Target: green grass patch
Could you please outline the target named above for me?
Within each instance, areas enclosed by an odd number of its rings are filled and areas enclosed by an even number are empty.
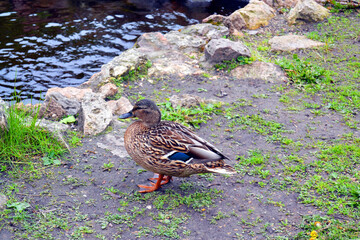
[[[312,236],[314,240],[317,239],[356,239],[360,238],[360,223],[356,221],[343,221],[326,216],[314,215],[304,215],[300,227],[301,231],[294,239],[298,240],[305,239],[310,239]]]
[[[294,54],[292,59],[283,58],[276,61],[276,64],[283,68],[292,82],[296,84],[316,84],[321,83],[325,81],[325,74],[326,70],[322,67],[315,64],[306,59],[300,59],[297,54]]]
[[[200,124],[205,123],[212,118],[213,115],[222,113],[221,105],[222,106],[221,102],[210,103],[206,104],[207,103],[202,103],[198,106],[188,108],[177,106],[179,107],[174,108],[170,102],[160,104],[160,108],[162,116],[162,120],[174,121],[182,124],[188,127],[192,127],[197,129],[200,128]]]
[[[20,164],[31,164],[37,159],[48,156],[53,158],[62,154],[68,150],[50,133],[42,128],[40,128],[36,122],[37,120],[38,109],[34,109],[30,112],[27,112],[21,109],[13,107],[7,109],[8,131],[2,133],[0,140],[0,163],[12,166],[16,166]]]
[[[223,61],[223,62],[219,64],[215,64],[215,69],[221,71],[225,71],[229,72],[237,67],[241,65],[251,64],[253,62],[252,58],[245,57],[243,56],[239,56],[238,58],[227,61]]]
[[[110,82],[111,80],[115,85],[120,86],[125,82],[130,82],[143,78],[147,76],[148,70],[152,65],[151,61],[149,59],[146,63],[130,70],[129,71],[128,73],[118,78],[113,78],[115,77],[110,78]]]

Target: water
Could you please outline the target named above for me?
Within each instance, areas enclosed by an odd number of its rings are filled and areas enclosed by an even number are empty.
[[[198,23],[204,18],[215,13],[226,15],[247,4],[241,1],[228,0],[228,1],[215,0],[196,5],[190,1],[150,0],[131,0],[125,1],[105,0],[101,1],[81,0],[60,0],[54,1],[32,0],[22,0],[4,1],[0,0],[0,97],[6,100],[11,100],[15,89],[25,102],[30,99],[37,100],[41,99],[49,88],[58,87],[77,86],[86,81],[95,73],[100,71],[102,65],[106,63],[126,49],[131,48],[138,37],[145,32],[159,31],[165,33],[171,30],[176,30],[188,25]]]

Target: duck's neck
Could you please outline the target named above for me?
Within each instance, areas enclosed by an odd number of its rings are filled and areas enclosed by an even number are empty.
[[[149,128],[150,128],[159,124],[161,120],[161,117],[158,118],[154,116],[153,118],[150,118],[145,121],[142,121],[145,126]]]

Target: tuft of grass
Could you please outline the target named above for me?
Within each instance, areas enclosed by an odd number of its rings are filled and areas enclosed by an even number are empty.
[[[322,67],[318,66],[306,59],[300,59],[297,54],[294,54],[292,60],[284,58],[276,61],[276,65],[277,64],[285,70],[288,76],[293,83],[298,84],[314,84],[323,83],[325,78],[324,79],[326,70]]]
[[[238,58],[230,60],[231,61],[223,61],[223,62],[219,64],[215,64],[215,68],[216,70],[220,70],[229,72],[237,67],[241,65],[251,64],[253,62],[252,58],[245,57],[243,56],[239,56]]]
[[[51,156],[53,158],[62,154],[67,151],[66,147],[62,146],[52,134],[36,125],[39,108],[28,111],[25,111],[19,108],[11,107],[6,110],[8,125],[8,131],[3,133],[0,139],[0,163],[15,166],[22,164],[32,164],[33,160],[47,156]]]
[[[149,60],[144,64],[139,66],[131,70],[126,74],[124,75],[119,78],[112,78],[110,79],[115,85],[120,86],[125,82],[131,82],[136,80],[140,78],[140,79],[145,77],[147,75],[148,71],[148,69],[152,66],[152,62]]]
[[[191,107],[189,108],[179,107],[173,108],[170,102],[166,102],[161,104],[161,112],[163,120],[174,121],[182,124],[188,127],[193,127],[197,129],[200,128],[200,123],[207,123],[208,120],[212,119],[212,114],[219,114],[222,112],[221,108],[222,104],[220,102],[212,103],[207,103],[209,104],[202,103],[198,106]]]

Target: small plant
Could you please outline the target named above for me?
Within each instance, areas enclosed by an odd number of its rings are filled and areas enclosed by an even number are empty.
[[[69,133],[70,137],[69,140],[68,140],[71,146],[71,147],[75,147],[80,146],[82,145],[81,140],[82,139],[78,136],[79,134],[77,132],[73,131]]]
[[[251,64],[253,60],[250,58],[242,56],[240,56],[236,59],[233,59],[229,61],[223,61],[223,63],[219,64],[215,64],[215,69],[218,70],[225,70],[228,72],[229,72],[237,67],[241,65]]]
[[[112,171],[110,170],[114,167],[114,163],[109,161],[108,163],[104,163],[102,168],[103,168],[104,171]]]
[[[124,82],[129,82],[137,80],[135,79],[144,78],[147,74],[148,70],[152,65],[152,63],[149,59],[146,63],[135,68],[130,70],[129,71],[126,75],[124,75],[119,78],[111,78],[111,80],[115,85],[120,86]]]
[[[294,54],[293,57],[292,61],[287,60],[289,59],[284,58],[276,61],[276,65],[277,64],[285,70],[288,76],[293,83],[298,84],[316,84],[320,83],[324,81],[325,71],[325,69],[316,65],[305,59],[305,60],[300,59],[297,54]]]

